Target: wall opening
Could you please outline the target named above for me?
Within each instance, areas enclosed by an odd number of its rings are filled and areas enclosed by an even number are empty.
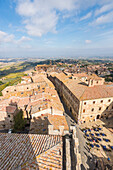
[[[70,111],[72,114],[72,108],[70,106]]]
[[[100,117],[100,115],[97,115],[97,119],[101,118]]]

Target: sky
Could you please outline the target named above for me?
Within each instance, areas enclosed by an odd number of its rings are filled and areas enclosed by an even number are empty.
[[[52,58],[57,57],[80,57],[109,56],[113,57],[113,0],[0,0],[0,57],[37,57],[47,58],[48,57]]]

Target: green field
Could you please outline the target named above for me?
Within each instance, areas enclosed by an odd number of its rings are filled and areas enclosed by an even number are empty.
[[[24,72],[21,72],[17,73],[12,73],[5,76],[4,75],[4,80],[0,81],[0,96],[2,96],[2,92],[1,91],[8,86],[10,86],[17,85],[20,81],[21,83],[21,77],[25,76],[27,74],[22,73]]]

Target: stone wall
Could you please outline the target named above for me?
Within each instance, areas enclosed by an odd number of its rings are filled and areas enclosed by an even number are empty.
[[[48,134],[51,135],[63,135],[61,136],[68,134],[70,132],[68,130],[64,130],[64,126],[59,126],[59,130],[54,130],[54,126],[52,125],[48,125]]]
[[[81,170],[81,163],[82,165],[81,154],[79,152],[79,141],[77,137],[76,136],[76,127],[75,126],[71,126],[70,129],[71,131],[72,129],[72,138],[74,141],[74,152],[76,156],[76,162],[77,160],[76,166],[76,170]]]

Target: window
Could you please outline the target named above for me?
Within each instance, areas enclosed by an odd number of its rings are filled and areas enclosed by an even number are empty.
[[[93,101],[93,104],[95,104],[95,101]]]
[[[85,124],[85,121],[84,122]]]
[[[13,90],[16,91],[16,90],[17,89]]]
[[[93,115],[89,116],[92,117],[92,116]]]
[[[83,109],[83,113],[85,113],[85,109]]]
[[[95,118],[99,119],[100,117],[100,115],[96,115],[98,116]]]
[[[103,100],[101,100],[101,103],[103,103]]]
[[[93,113],[94,109],[93,107],[91,111],[92,111]]]
[[[101,110],[101,107],[99,107],[99,110]]]
[[[112,100],[110,99],[107,101],[110,102]]]
[[[10,91],[5,91],[8,93]]]
[[[84,102],[84,105],[86,105],[86,102]]]
[[[7,116],[10,118],[10,115]]]
[[[10,122],[11,123],[12,123],[11,119]]]
[[[112,108],[113,110],[113,105]]]
[[[107,105],[106,109],[107,111],[109,107]]]
[[[28,86],[27,89],[29,89]]]
[[[96,83],[98,84],[98,80]]]

